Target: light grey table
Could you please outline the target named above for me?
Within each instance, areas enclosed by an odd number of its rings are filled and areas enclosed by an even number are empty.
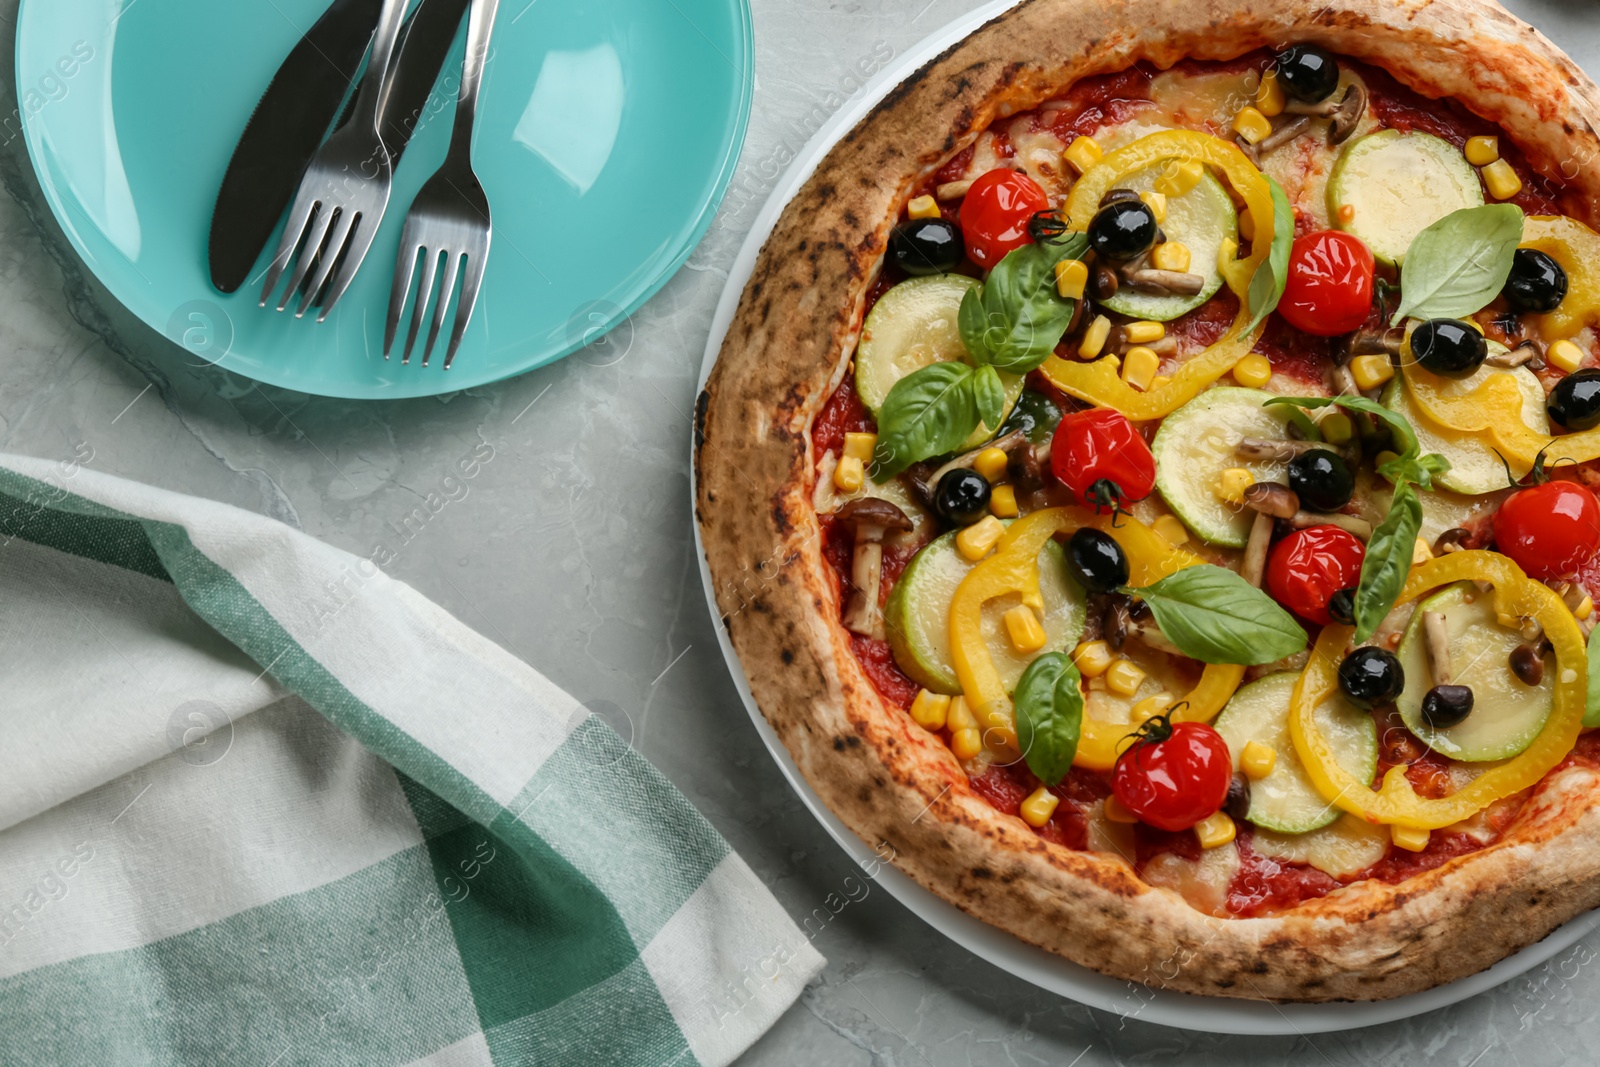
[[[306,398],[202,367],[120,308],[85,270],[47,210],[19,138],[10,40],[0,52],[0,176],[0,449],[51,458],[70,456],[81,441],[94,450],[94,468],[256,509],[364,556],[380,540],[398,553],[389,569],[598,709],[658,765],[735,845],[795,916],[812,912],[854,869],[790,792],[748,721],[719,654],[695,565],[688,488],[689,411],[710,317],[736,250],[776,178],[823,120],[860,89],[858,65],[899,53],[981,0],[754,0],[757,46],[755,109],[737,178],[718,220],[687,266],[606,345],[517,380],[427,401],[362,403]],[[1526,976],[1452,1009],[1371,1030],[1297,1038],[1247,1039],[1188,1034],[1087,1009],[1032,988],[948,943],[876,889],[843,909],[814,938],[831,963],[822,978],[742,1062],[750,1067],[777,1065],[1088,1065],[1180,1061],[1186,1064],[1551,1064],[1595,1061],[1600,933]],[[1591,0],[1513,0],[1507,5],[1542,27],[1589,69],[1600,73],[1600,7]],[[489,442],[495,455],[462,496],[406,537],[395,530],[472,448]],[[0,23],[13,27],[17,0],[0,0]]]

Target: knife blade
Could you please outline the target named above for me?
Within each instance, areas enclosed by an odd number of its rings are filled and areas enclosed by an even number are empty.
[[[368,50],[383,0],[336,0],[290,52],[258,103],[231,158],[214,208],[209,245],[209,264],[213,283],[220,292],[233,293],[243,284],[294,195],[306,167],[335,118]]]

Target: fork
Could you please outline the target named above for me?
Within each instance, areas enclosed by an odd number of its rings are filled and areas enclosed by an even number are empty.
[[[390,358],[420,256],[422,263],[402,364],[408,364],[427,309],[433,303],[433,315],[421,363],[426,368],[443,325],[459,275],[461,291],[443,369],[451,367],[477,303],[492,236],[490,204],[472,165],[472,137],[482,76],[499,0],[473,0],[469,18],[466,54],[451,143],[445,162],[419,191],[404,225],[385,330],[384,357]],[[439,284],[437,301],[432,299],[437,274]],[[441,256],[445,260],[442,273],[438,267]]]
[[[324,322],[345,292],[363,262],[384,215],[392,189],[393,161],[378,129],[391,61],[408,0],[384,0],[369,60],[350,120],[337,129],[312,159],[298,189],[277,253],[268,271],[259,306],[265,307],[299,246],[301,251],[276,310],[284,311],[315,265],[315,273],[295,314],[299,319],[326,288],[317,322]]]

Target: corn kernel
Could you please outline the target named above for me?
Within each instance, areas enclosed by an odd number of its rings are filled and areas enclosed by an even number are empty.
[[[1086,136],[1078,136],[1064,152],[1064,158],[1082,174],[1100,162],[1104,154],[1102,148],[1093,138]]]
[[[1276,763],[1276,751],[1272,746],[1250,739],[1240,752],[1240,765],[1244,773],[1252,780],[1260,780],[1271,773]]]
[[[1172,698],[1169,693],[1163,692],[1141,700],[1130,710],[1130,722],[1134,725],[1140,725],[1157,716],[1165,713],[1172,703]]]
[[[999,448],[992,447],[983,449],[974,459],[973,466],[975,470],[992,484],[1001,481],[1005,476],[1009,460],[1007,453]]]
[[[1059,804],[1059,798],[1041,785],[1021,803],[1020,810],[1021,818],[1035,828],[1043,827],[1050,819]]]
[[[1188,272],[1191,262],[1191,253],[1188,247],[1180,242],[1169,241],[1157,246],[1152,254],[1152,262],[1157,269],[1183,273]]]
[[[1585,594],[1573,612],[1576,618],[1581,621],[1587,621],[1594,612],[1594,604],[1592,599],[1589,595]]]
[[[1356,356],[1350,363],[1350,370],[1359,389],[1365,391],[1377,388],[1391,380],[1394,375],[1394,369],[1389,357],[1383,354]]]
[[[1518,194],[1523,187],[1523,183],[1511,165],[1503,159],[1499,159],[1484,167],[1482,173],[1485,183],[1491,195],[1498,200],[1506,200]]]
[[[1156,519],[1152,526],[1155,532],[1163,538],[1170,544],[1175,546],[1185,544],[1189,539],[1189,533],[1184,524],[1173,515],[1165,514]]]
[[[1425,539],[1417,537],[1414,543],[1411,565],[1415,567],[1423,565],[1434,558],[1431,548]]]
[[[1476,136],[1468,139],[1464,149],[1466,158],[1473,166],[1484,167],[1496,162],[1500,159],[1498,136]]]
[[[1202,849],[1210,849],[1226,845],[1236,838],[1236,826],[1232,819],[1224,811],[1218,811],[1195,825],[1194,829]]]
[[[907,207],[907,212],[910,219],[916,220],[942,217],[941,213],[935,198],[929,194],[912,199]]]
[[[841,493],[854,493],[859,491],[864,483],[864,462],[855,456],[845,455],[839,461],[834,471],[833,480],[835,486]]]
[[[1237,507],[1243,505],[1245,491],[1256,482],[1254,476],[1249,470],[1242,468],[1232,468],[1221,471],[1216,477],[1213,487],[1215,496],[1224,503]]]
[[[1167,215],[1167,197],[1161,193],[1153,191],[1147,191],[1140,194],[1141,198],[1150,209],[1158,224],[1165,223]]]
[[[1020,512],[1014,487],[1010,485],[1000,485],[993,488],[991,492],[990,507],[991,514],[1000,519],[1014,518],[1018,516]]]
[[[853,457],[865,463],[872,459],[878,436],[874,433],[863,433],[851,432],[846,434],[843,452],[844,456]]]
[[[962,694],[952,697],[947,714],[947,727],[952,733],[964,730],[977,730],[978,726],[975,715]]]
[[[1103,806],[1103,812],[1106,819],[1112,823],[1133,824],[1139,822],[1139,818],[1118,801],[1114,796],[1108,796],[1105,800]]]
[[[1163,323],[1151,321],[1136,321],[1124,325],[1124,336],[1129,343],[1137,345],[1147,344],[1162,339],[1165,335],[1166,329]]]
[[[1109,318],[1103,315],[1099,315],[1094,318],[1086,331],[1079,348],[1079,355],[1086,359],[1093,359],[1099,357],[1103,351],[1109,336],[1111,325]]]
[[[1032,608],[1025,604],[1020,604],[1006,611],[1003,616],[1003,621],[1013,648],[1019,653],[1026,654],[1039,651],[1045,646],[1047,639],[1041,623]]]
[[[1243,209],[1238,216],[1238,230],[1240,237],[1247,241],[1253,241],[1255,237],[1255,223],[1253,215],[1249,209]]]
[[[922,688],[911,706],[911,717],[926,730],[937,732],[944,729],[947,722],[952,698],[947,695],[934,693]]]
[[[1414,852],[1420,852],[1428,846],[1432,834],[1429,830],[1394,824],[1391,828],[1392,842],[1399,847]]]
[[[1233,128],[1243,140],[1252,145],[1258,144],[1272,133],[1272,124],[1268,117],[1254,107],[1247,106],[1241,109],[1234,121]]]
[[[1330,408],[1327,413],[1316,424],[1325,442],[1337,445],[1346,444],[1353,438],[1354,426],[1349,416],[1341,411]]]
[[[1582,349],[1572,341],[1563,339],[1555,342],[1549,346],[1547,353],[1547,361],[1566,373],[1573,373],[1581,367],[1586,357]]]
[[[964,761],[976,758],[982,751],[982,735],[978,729],[963,729],[952,733],[950,745],[953,754],[960,760]]]
[[[1105,675],[1108,688],[1121,696],[1130,697],[1136,694],[1146,677],[1146,673],[1129,659],[1123,658],[1115,661],[1107,670]]]
[[[1129,386],[1141,390],[1148,389],[1160,365],[1160,357],[1152,349],[1142,346],[1137,346],[1128,350],[1123,359],[1122,378]]]
[[[1117,660],[1107,641],[1095,640],[1080,643],[1074,650],[1073,655],[1074,663],[1082,677],[1087,679],[1101,676]]]
[[[1275,71],[1269,70],[1262,75],[1256,98],[1256,109],[1264,116],[1270,118],[1280,115],[1286,106],[1286,98]]]
[[[1068,259],[1056,263],[1055,274],[1058,294],[1064,299],[1078,300],[1082,298],[1089,276],[1087,265],[1080,260]]]
[[[1239,385],[1257,389],[1263,388],[1271,379],[1273,370],[1269,359],[1264,355],[1253,353],[1242,358],[1235,366],[1232,373]]]
[[[1196,159],[1189,159],[1181,162],[1174,160],[1165,167],[1162,174],[1153,184],[1153,190],[1169,198],[1184,196],[1197,185],[1204,173],[1204,164]]]
[[[957,535],[956,542],[958,549],[966,560],[975,562],[981,559],[991,551],[1005,533],[1005,526],[993,516],[985,516],[983,519],[965,528]]]

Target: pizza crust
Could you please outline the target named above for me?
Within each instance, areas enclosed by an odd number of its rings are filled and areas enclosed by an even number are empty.
[[[1083,77],[1122,70],[1142,60],[1164,68],[1185,57],[1226,60],[1255,49],[1306,40],[1383,67],[1424,96],[1452,96],[1509,131],[1536,166],[1561,177],[1587,201],[1600,196],[1600,181],[1587,166],[1600,152],[1600,91],[1547,39],[1488,0],[1027,0],[910,76],[835,147],[781,216],[758,260],[696,413],[697,516],[719,607],[760,707],[823,802],[868,843],[893,849],[897,866],[928,889],[985,921],[1101,973],[1187,993],[1298,1001],[1373,1000],[1417,992],[1482,970],[1600,902],[1600,775],[1578,765],[1547,778],[1500,842],[1397,885],[1364,881],[1270,918],[1224,920],[1200,913],[1171,890],[1151,888],[1115,857],[1053,846],[976,795],[949,750],[898,709],[885,707],[851,651],[811,501],[810,422],[847,369],[863,302],[906,193],[1000,117],[1033,107]]]

